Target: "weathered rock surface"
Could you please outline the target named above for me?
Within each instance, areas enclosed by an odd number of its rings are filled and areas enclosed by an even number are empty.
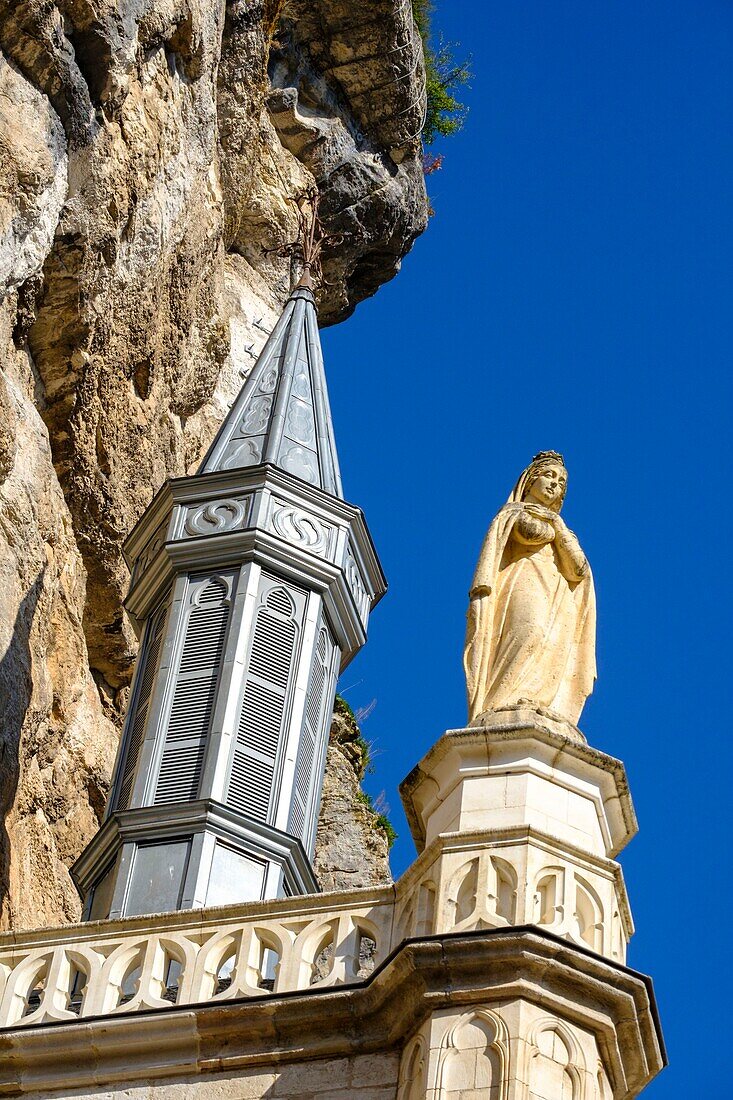
[[[82,627],[86,574],[74,537],[70,514],[53,469],[47,430],[33,402],[38,386],[29,355],[19,352],[7,355],[0,379],[0,811],[4,823],[0,833],[0,873],[4,887],[0,917],[3,926],[26,926],[75,919],[80,905],[66,868],[78,853],[80,844],[95,830],[103,806],[116,745],[116,727],[105,715],[88,664]],[[0,338],[10,343],[11,312],[6,302],[0,309]]]
[[[320,312],[324,324],[338,321],[394,273],[428,216],[418,148],[424,93],[420,47],[408,10],[397,0],[379,0],[365,13],[353,0],[229,0],[0,0],[0,574],[0,732],[3,764],[0,790],[7,831],[2,841],[3,924],[27,925],[75,918],[79,907],[66,869],[87,841],[101,811],[137,643],[120,609],[128,579],[120,543],[165,478],[195,468],[289,290],[297,215],[293,198],[317,186],[327,235]]]
[[[378,815],[364,798],[360,784],[367,763],[358,725],[348,715],[336,712],[333,717],[328,750],[328,760],[319,819],[314,867],[323,891],[347,889],[392,882],[389,860],[389,845],[386,833],[378,821]]]

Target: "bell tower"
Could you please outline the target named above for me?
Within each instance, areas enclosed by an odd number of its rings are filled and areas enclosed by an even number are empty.
[[[133,575],[126,607],[140,631],[141,647],[104,824],[77,862],[72,872],[86,901],[85,918],[119,917],[316,892],[318,887],[311,865],[329,727],[337,676],[364,644],[370,611],[385,591],[385,581],[361,511],[343,498],[312,288],[308,273],[290,295],[281,316],[196,475],[172,479],[163,486],[126,541],[125,554]]]

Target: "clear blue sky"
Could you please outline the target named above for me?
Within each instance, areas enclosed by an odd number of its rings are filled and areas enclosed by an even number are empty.
[[[525,463],[541,448],[563,450],[571,475],[564,516],[579,536],[594,569],[599,603],[599,681],[581,723],[590,743],[626,761],[641,832],[621,857],[637,927],[628,962],[654,977],[672,1066],[643,1094],[650,1098],[729,1097],[730,749],[730,450],[725,445],[731,398],[733,243],[733,7],[727,2],[498,1],[440,3],[435,23],[474,60],[469,116],[463,133],[443,143],[444,168],[428,180],[436,214],[396,278],[348,322],[324,332],[324,347],[347,497],[365,509],[391,588],[373,616],[369,645],[342,677],[341,688],[355,709],[378,700],[363,729],[378,751],[368,789],[385,793],[399,834],[392,865],[398,875],[415,856],[397,794],[398,783],[443,731],[466,722],[461,656],[467,590],[483,533]]]

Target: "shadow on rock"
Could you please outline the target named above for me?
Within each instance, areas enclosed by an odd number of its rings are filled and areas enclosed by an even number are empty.
[[[6,816],[13,804],[18,787],[20,768],[19,754],[22,730],[31,700],[33,687],[30,637],[34,617],[43,586],[44,569],[39,574],[18,608],[10,643],[0,662],[0,898],[4,901],[8,892],[10,864],[10,842],[5,823]]]

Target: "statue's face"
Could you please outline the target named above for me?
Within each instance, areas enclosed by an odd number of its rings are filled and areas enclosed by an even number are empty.
[[[567,484],[567,472],[563,466],[557,464],[544,467],[531,485],[526,495],[526,499],[530,499],[549,508],[558,508],[563,499]]]

